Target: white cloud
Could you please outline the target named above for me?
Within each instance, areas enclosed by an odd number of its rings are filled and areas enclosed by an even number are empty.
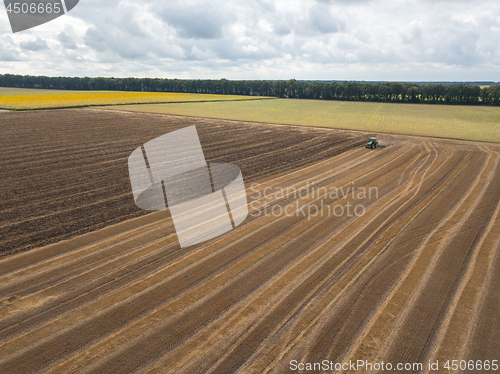
[[[38,52],[44,50],[50,49],[46,41],[40,38],[37,38],[37,39],[20,42],[20,45],[21,49],[29,51]]]
[[[182,2],[167,2],[160,0],[84,0],[67,15],[33,29],[12,35],[5,12],[0,18],[0,48],[1,73],[87,76],[147,76],[193,78],[268,79],[439,80],[500,80],[500,3],[494,0],[461,1],[441,0],[419,0],[407,1],[385,0],[235,0],[230,2],[217,0],[186,0]]]

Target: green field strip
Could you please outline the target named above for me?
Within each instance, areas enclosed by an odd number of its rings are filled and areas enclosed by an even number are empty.
[[[342,129],[394,134],[424,136],[500,143],[500,107],[411,104],[376,103],[288,99],[276,99],[274,100],[219,102],[142,105],[130,105],[120,106],[121,110],[170,114],[199,117],[244,121]]]

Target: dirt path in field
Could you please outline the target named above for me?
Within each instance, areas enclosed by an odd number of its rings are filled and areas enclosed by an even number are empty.
[[[237,160],[219,148],[212,151],[215,159],[244,165],[252,179],[246,182],[250,213],[246,221],[232,232],[198,245],[180,250],[169,213],[160,212],[138,217],[65,241],[0,259],[0,314],[0,372],[11,373],[283,373],[292,372],[290,361],[317,363],[326,360],[339,363],[360,360],[391,363],[425,363],[429,360],[495,360],[500,346],[498,295],[500,260],[500,146],[395,136],[385,149],[370,150],[360,147],[344,150],[346,142],[339,138],[333,141],[339,151],[328,157],[330,150],[314,137],[290,144],[286,127],[275,127],[283,134],[271,140],[262,135],[260,126],[244,133],[237,124],[223,123],[219,129],[212,124],[213,139],[238,139]],[[286,148],[306,163],[294,168],[282,168],[261,162],[267,159],[284,162],[279,153]],[[256,139],[267,145],[261,148],[255,146]],[[252,131],[263,137],[253,138]]]

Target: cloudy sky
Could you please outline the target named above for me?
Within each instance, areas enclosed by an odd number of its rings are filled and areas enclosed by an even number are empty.
[[[188,78],[366,80],[431,81],[500,81],[500,0],[223,0],[80,0],[79,5],[66,15],[36,28],[13,34],[5,10],[0,10],[0,73],[42,75]]]

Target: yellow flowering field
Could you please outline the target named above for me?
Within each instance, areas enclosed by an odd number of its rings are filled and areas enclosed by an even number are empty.
[[[246,100],[258,99],[256,97],[233,95],[223,95],[180,93],[136,92],[108,91],[80,91],[20,90],[0,88],[0,109],[11,110],[23,110],[96,106],[134,104],[197,102]]]

